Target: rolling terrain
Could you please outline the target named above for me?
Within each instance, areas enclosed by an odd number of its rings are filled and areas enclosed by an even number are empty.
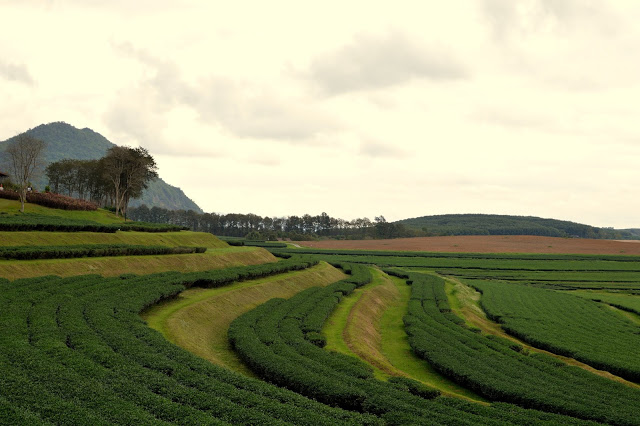
[[[330,248],[298,248],[277,243],[263,247],[230,246],[210,234],[146,226],[135,232],[108,212],[69,212],[28,205],[37,216],[120,225],[116,232],[0,231],[0,252],[26,246],[34,256],[58,256],[44,259],[0,259],[0,424],[486,424],[640,424],[640,360],[635,349],[638,335],[637,307],[640,296],[640,257],[633,251],[637,243],[582,239],[510,236],[429,237],[424,239],[314,242],[304,244],[338,244]],[[166,254],[69,258],[74,247],[99,250],[167,248]],[[12,201],[0,204],[0,222],[17,214]],[[199,248],[184,254],[171,254],[172,249]]]

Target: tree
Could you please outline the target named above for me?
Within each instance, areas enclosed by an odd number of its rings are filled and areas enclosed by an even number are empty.
[[[16,137],[14,141],[6,148],[5,152],[8,157],[8,164],[13,173],[12,179],[19,187],[19,193],[21,204],[21,212],[24,212],[24,205],[26,200],[27,188],[31,179],[41,170],[44,165],[43,160],[43,153],[46,146],[45,142],[25,133],[22,133]]]
[[[145,148],[140,147],[136,148],[115,146],[109,149],[106,155],[102,160],[103,174],[110,184],[111,195],[115,205],[116,215],[121,214],[125,217],[129,199],[141,196],[143,190],[147,188],[149,181],[158,177],[157,168],[155,161]]]

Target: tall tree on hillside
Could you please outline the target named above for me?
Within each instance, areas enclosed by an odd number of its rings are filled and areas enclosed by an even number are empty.
[[[116,215],[121,214],[125,217],[129,199],[141,196],[143,190],[147,188],[149,181],[158,176],[156,163],[154,159],[145,148],[140,147],[136,148],[114,146],[108,150],[106,156],[102,158],[102,163],[104,176],[110,184],[111,194],[115,205]]]
[[[43,160],[43,153],[46,146],[45,142],[35,138],[25,133],[22,133],[16,137],[14,141],[6,148],[5,153],[8,157],[8,164],[13,174],[12,178],[16,184],[20,186],[19,192],[21,204],[21,212],[24,212],[24,205],[26,200],[27,190],[30,180],[38,173],[39,173],[44,165]]]

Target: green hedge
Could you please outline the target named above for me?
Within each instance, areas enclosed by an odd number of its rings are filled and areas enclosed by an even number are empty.
[[[274,298],[232,321],[228,333],[230,342],[243,360],[254,372],[264,379],[330,405],[378,416],[390,424],[536,424],[548,422],[552,424],[573,424],[582,422],[572,418],[518,408],[512,405],[489,407],[438,396],[439,391],[409,379],[396,378],[387,383],[374,379],[371,368],[358,359],[321,349],[320,329],[328,316],[343,297],[372,279],[368,269],[359,265],[342,265],[352,276],[323,288],[311,288],[303,291],[288,300]]]
[[[442,277],[412,273],[411,297],[407,314],[404,321],[410,344],[416,354],[427,361],[439,372],[460,384],[491,400],[517,404],[525,407],[560,413],[588,420],[606,423],[630,425],[639,424],[640,414],[640,390],[600,377],[580,368],[567,365],[555,358],[538,353],[525,353],[520,346],[497,338],[488,338],[467,327],[463,321],[452,313],[449,307]]]
[[[17,281],[3,287],[0,300],[0,424],[92,424],[299,424],[303,425],[364,424],[381,424],[380,419],[327,406],[267,383],[252,379],[213,365],[169,343],[157,332],[149,328],[137,315],[140,310],[160,300],[177,295],[185,286],[213,280],[213,274],[184,274],[170,272],[145,276],[128,276],[104,278],[95,275],[70,278],[46,277]],[[233,275],[244,277],[268,274],[269,267],[234,267]],[[271,273],[305,267],[309,263],[292,261],[284,265],[272,265]]]
[[[111,244],[103,245],[76,245],[54,246],[22,246],[0,247],[0,259],[11,260],[61,259],[66,258],[93,257],[130,256],[149,255],[159,255],[201,253],[206,252],[206,247],[177,247]]]
[[[0,231],[40,231],[63,232],[89,232],[112,233],[119,231],[158,232],[175,232],[188,229],[181,226],[156,224],[141,222],[124,222],[120,224],[102,224],[88,220],[71,219],[55,216],[28,213],[16,215],[0,215]]]
[[[631,381],[640,382],[640,331],[637,325],[622,317],[605,306],[570,294],[519,285],[485,281],[468,281],[468,283],[482,293],[480,304],[491,319],[501,324],[505,331],[537,347],[584,362],[600,370],[605,370]]]

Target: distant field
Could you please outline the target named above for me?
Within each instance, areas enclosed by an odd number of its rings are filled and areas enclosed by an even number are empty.
[[[447,252],[456,253],[463,252],[486,253],[535,253],[568,254],[615,254],[640,255],[640,243],[636,241],[624,241],[528,236],[447,236],[443,237],[426,237],[379,240],[337,240],[315,241],[300,241],[294,243],[304,247],[327,249],[374,250]]]

